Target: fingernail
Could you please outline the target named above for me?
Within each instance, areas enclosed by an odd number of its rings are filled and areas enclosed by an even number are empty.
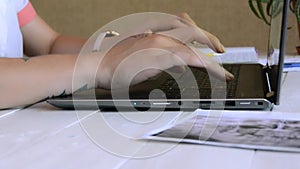
[[[220,46],[219,46],[221,51],[219,52],[223,53],[226,52],[226,49],[221,43]]]
[[[228,80],[229,81],[234,79],[234,75],[229,72],[227,72],[226,75],[226,80]]]
[[[148,30],[143,33],[147,34],[152,34],[153,33],[152,30]]]

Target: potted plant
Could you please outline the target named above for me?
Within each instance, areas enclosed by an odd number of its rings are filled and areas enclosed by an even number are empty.
[[[276,16],[280,10],[280,5],[279,5],[282,0],[248,0],[249,5],[252,11],[255,15],[257,17],[260,19],[261,19],[268,25],[270,25],[270,17],[272,16]],[[293,12],[295,15],[297,19],[298,25],[298,36],[300,41],[300,0],[290,0],[290,4],[289,4],[291,12]],[[300,54],[300,46],[298,46],[296,47],[298,54]]]

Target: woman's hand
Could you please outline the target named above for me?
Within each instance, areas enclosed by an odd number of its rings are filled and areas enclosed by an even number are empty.
[[[206,68],[209,73],[220,79],[232,80],[233,75],[227,71],[223,69],[220,65],[197,50],[195,50],[188,44],[195,43],[205,44],[215,51],[220,53],[225,52],[224,46],[220,42],[218,38],[206,31],[198,27],[192,19],[187,14],[183,13],[176,17],[172,17],[168,20],[153,20],[146,23],[142,26],[136,29],[134,33],[129,33],[135,35],[115,43],[120,39],[124,38],[126,35],[109,38],[103,41],[102,49],[105,56],[100,59],[97,78],[98,86],[104,88],[118,87],[117,88],[126,86],[130,83],[131,85],[139,83],[157,74],[162,71],[173,67],[177,67],[185,65],[189,65],[195,67]],[[144,32],[139,34],[135,32]]]
[[[99,67],[97,78],[98,85],[102,88],[120,88],[139,83],[146,80],[151,77],[156,75],[162,71],[170,68],[187,65],[204,68],[215,76],[220,79],[229,80],[233,78],[231,74],[225,70],[217,63],[203,54],[191,48],[179,41],[163,34],[157,33],[159,34],[146,33],[138,36],[134,36],[122,41],[107,52],[105,56],[99,60]],[[178,29],[179,33],[181,29]]]

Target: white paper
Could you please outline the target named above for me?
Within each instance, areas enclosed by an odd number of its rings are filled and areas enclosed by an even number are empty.
[[[258,55],[256,50],[255,47],[228,47],[227,49],[226,47],[226,52],[221,54],[219,53],[215,53],[214,51],[209,48],[198,48],[200,52],[201,52],[208,56],[209,57],[211,57],[219,63],[258,63]]]
[[[162,126],[161,130],[158,129],[153,132],[148,133],[144,138],[154,140],[191,143],[196,144],[200,144],[216,146],[233,147],[240,148],[264,150],[294,152],[300,152],[300,118],[294,114],[280,113],[262,113],[258,112],[254,113],[238,112],[231,113],[227,112],[220,114],[217,116],[212,116],[206,111],[200,111],[193,117],[185,120],[172,126]],[[210,132],[210,136],[206,134]]]

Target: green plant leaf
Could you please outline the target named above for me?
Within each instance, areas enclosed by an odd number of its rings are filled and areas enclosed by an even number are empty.
[[[272,10],[273,8],[272,13],[271,17],[272,15],[272,17],[276,17],[277,15],[281,13],[283,7],[282,6],[280,3],[284,3],[280,0],[275,0],[273,4],[271,5],[273,5]]]
[[[271,1],[267,3],[266,11],[267,11],[268,16],[271,16],[273,12],[272,8],[273,9],[272,7],[273,1],[274,0],[269,0]]]
[[[270,25],[270,23],[267,19],[265,15],[264,9],[262,4],[265,3],[261,0],[258,0],[256,1],[257,3],[258,10],[260,14],[262,19],[266,24]]]
[[[254,0],[248,0],[249,6],[251,10],[255,15],[257,18],[261,19],[261,18],[255,7],[253,3]]]
[[[300,8],[300,0],[297,0],[295,6],[295,11],[294,12],[296,16],[298,22],[300,22],[300,10],[299,12]]]

